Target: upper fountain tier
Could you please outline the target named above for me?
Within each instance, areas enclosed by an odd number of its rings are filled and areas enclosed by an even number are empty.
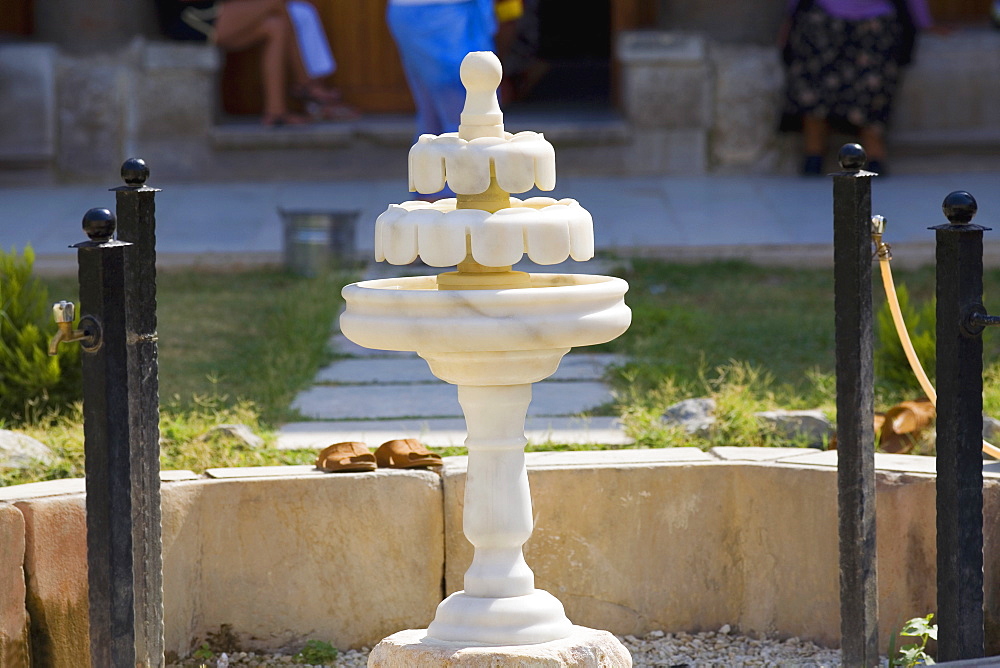
[[[593,258],[594,249],[592,216],[574,200],[534,197],[523,201],[509,196],[536,188],[548,192],[555,187],[555,154],[552,145],[539,133],[528,131],[512,134],[505,131],[496,92],[503,75],[499,60],[492,52],[472,52],[464,58],[460,72],[467,94],[458,133],[420,136],[409,155],[409,190],[433,194],[448,186],[459,196],[430,203],[416,200],[392,206],[376,220],[375,259],[393,264],[409,264],[419,257],[428,265],[439,267],[459,265],[470,254],[473,261],[490,268],[514,265],[525,254],[537,264],[557,264],[571,257],[579,262]]]
[[[443,189],[446,183],[454,192],[464,195],[476,195],[484,192],[491,186],[491,175],[495,177],[498,186],[508,193],[523,193],[536,186],[543,191],[551,191],[555,186],[555,156],[553,147],[540,132],[525,131],[514,134],[504,131],[500,137],[488,136],[465,140],[461,132],[438,135],[422,134],[409,152],[409,190],[424,193],[435,193]]]
[[[492,174],[501,189],[508,193],[523,193],[535,186],[548,192],[555,187],[555,156],[553,147],[542,134],[528,131],[513,135],[504,130],[503,116],[496,93],[502,78],[502,69],[499,59],[491,52],[471,52],[464,58],[460,70],[460,76],[467,92],[458,132],[439,135],[421,135],[409,154],[410,190],[422,193],[435,193],[444,188],[446,182],[456,193],[463,195],[479,195],[490,187]]]

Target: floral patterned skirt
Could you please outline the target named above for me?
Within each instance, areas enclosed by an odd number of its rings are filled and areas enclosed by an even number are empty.
[[[826,119],[838,127],[886,126],[901,70],[897,57],[903,31],[894,14],[870,19],[852,21],[834,17],[816,5],[796,16],[786,49],[786,82],[785,117],[813,116]]]

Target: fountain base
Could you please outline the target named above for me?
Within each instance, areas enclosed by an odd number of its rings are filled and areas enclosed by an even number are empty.
[[[631,668],[632,660],[628,651],[610,632],[571,625],[568,637],[543,643],[512,646],[488,646],[467,642],[447,642],[428,637],[426,630],[407,630],[396,633],[382,640],[373,650],[368,661],[369,668],[439,668],[443,666],[458,668],[491,668],[502,665],[506,668],[560,668],[570,666],[576,668]]]
[[[438,641],[473,643],[489,645],[515,645],[543,643],[565,638],[571,634],[574,628],[566,616],[561,602],[549,593],[536,588],[532,593],[521,596],[512,596],[499,598],[472,596],[462,591],[455,592],[439,604],[434,619],[427,630],[428,636]]]

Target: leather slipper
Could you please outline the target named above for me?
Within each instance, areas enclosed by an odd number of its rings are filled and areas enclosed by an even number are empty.
[[[913,401],[904,401],[889,409],[885,414],[885,423],[881,429],[879,444],[883,452],[892,453],[907,454],[913,451],[924,431],[932,427],[936,414],[935,406],[926,397]]]
[[[435,467],[443,464],[441,456],[430,451],[416,439],[396,439],[384,443],[376,450],[375,455],[378,466],[382,468],[394,468],[401,469]]]
[[[376,456],[361,442],[340,442],[329,446],[321,450],[316,461],[316,467],[326,472],[359,472],[374,471],[376,467]]]

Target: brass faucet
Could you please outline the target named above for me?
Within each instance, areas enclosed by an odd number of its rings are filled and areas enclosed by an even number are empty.
[[[890,246],[882,241],[887,222],[884,216],[880,215],[874,215],[871,219],[871,234],[875,249],[875,255],[879,258],[892,259]]]
[[[79,341],[92,342],[94,337],[92,332],[85,329],[73,329],[73,321],[75,317],[75,305],[68,301],[61,301],[53,304],[53,317],[59,329],[55,336],[51,339],[48,352],[51,357],[57,355],[58,345],[62,342],[68,342]]]

